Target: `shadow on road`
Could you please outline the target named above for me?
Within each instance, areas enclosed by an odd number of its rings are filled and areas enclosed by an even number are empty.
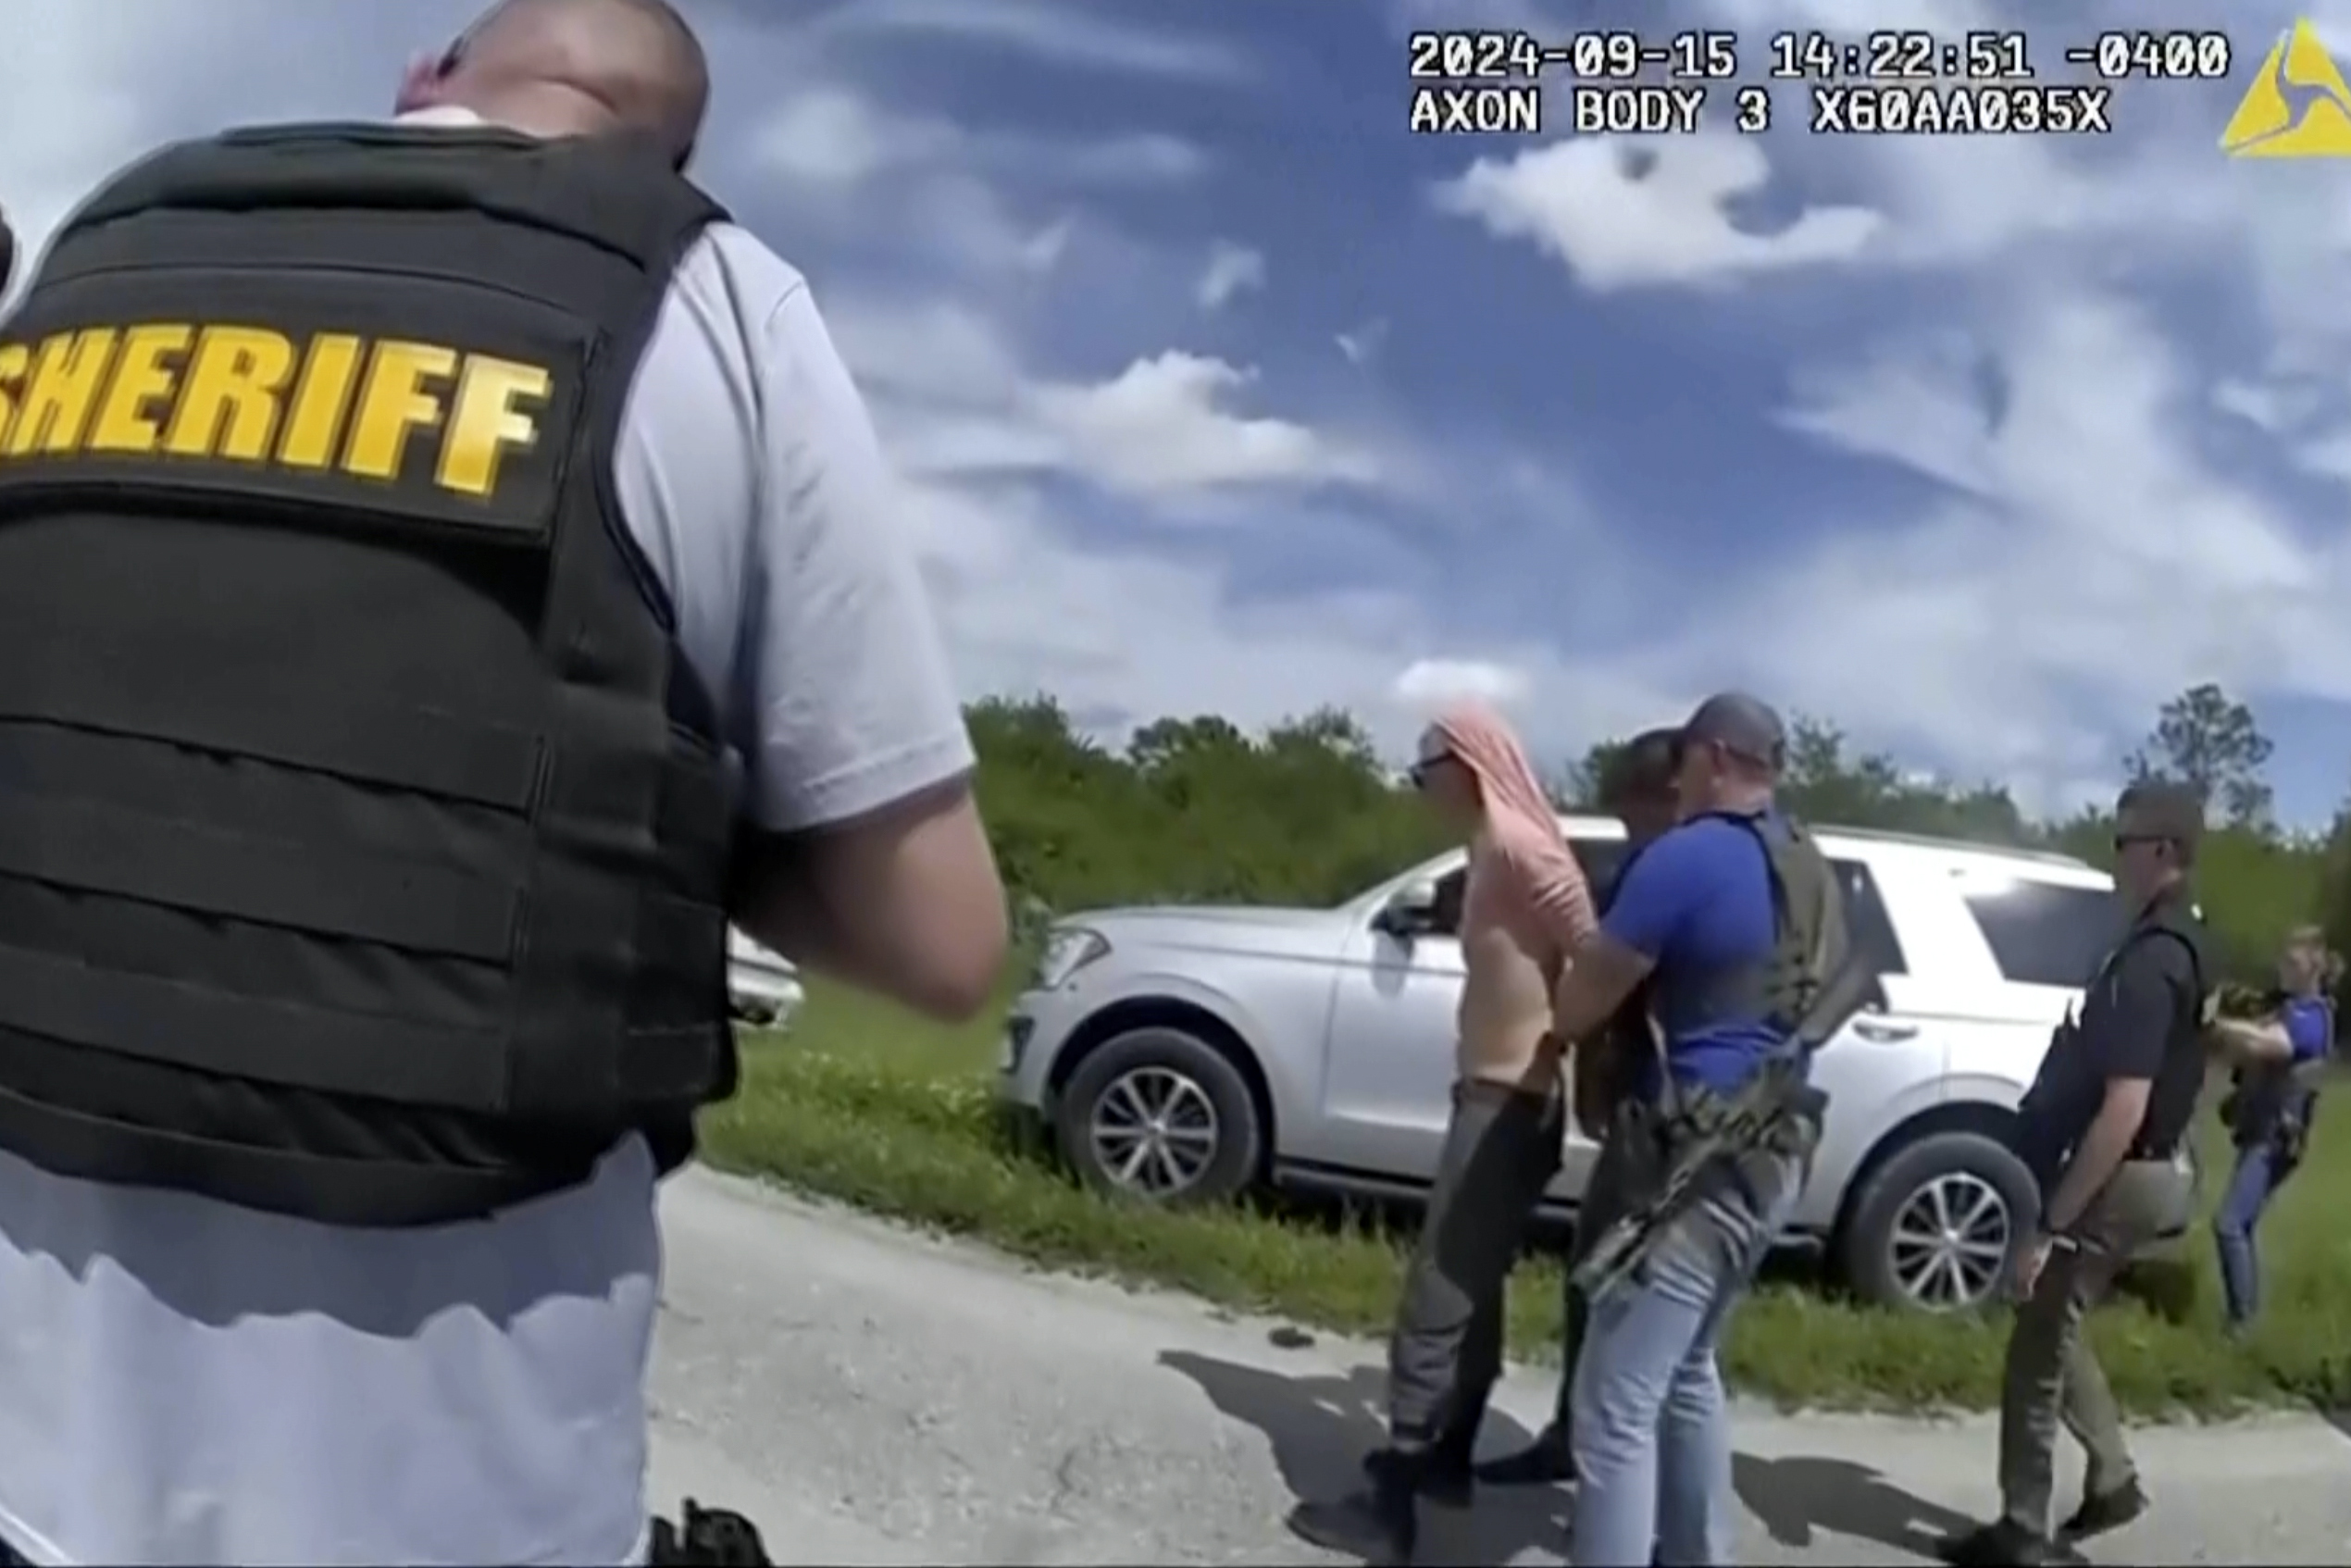
[[[1384,1441],[1385,1378],[1375,1367],[1362,1366],[1347,1375],[1287,1375],[1195,1353],[1169,1350],[1159,1356],[1160,1363],[1193,1380],[1219,1412],[1264,1434],[1286,1487],[1300,1500],[1337,1499],[1362,1484],[1361,1458]],[[1567,1494],[1552,1488],[1484,1488],[1468,1511],[1430,1506],[1423,1510],[1421,1560],[1435,1562],[1511,1563],[1530,1551],[1556,1561],[1565,1549]],[[1532,1440],[1533,1433],[1498,1411],[1486,1418],[1480,1450],[1489,1454],[1509,1451]]]
[[[1735,1487],[1743,1503],[1778,1543],[1800,1549],[1812,1546],[1816,1531],[1859,1537],[1911,1558],[1933,1561],[1941,1543],[1973,1527],[1979,1522],[1903,1490],[1866,1465],[1842,1459],[1797,1457],[1769,1460],[1742,1453],[1735,1456]]]

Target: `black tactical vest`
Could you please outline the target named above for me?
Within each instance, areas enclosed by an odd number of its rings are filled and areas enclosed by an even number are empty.
[[[2196,1094],[2204,1077],[2203,1033],[2214,1012],[2207,933],[2188,897],[2169,896],[2157,900],[2133,923],[2085,984],[2084,1017],[2079,1024],[2070,1018],[2056,1030],[2034,1081],[2019,1106],[2017,1151],[2046,1188],[2059,1172],[2104,1102],[2106,1081],[2098,1064],[2084,1057],[2079,1037],[2095,1023],[2087,1012],[2099,1004],[2100,982],[2138,944],[2153,941],[2177,942],[2185,950],[2194,973],[2193,1004],[2183,1002],[2168,1026],[2162,1068],[2151,1092],[2146,1122],[2129,1154],[2133,1158],[2163,1157],[2174,1152],[2194,1114]]]
[[[1770,958],[1701,973],[1680,972],[1661,978],[1654,1000],[1659,1024],[1671,1039],[1719,1025],[1760,1019],[1788,1036],[1791,1048],[1810,1052],[1842,1026],[1851,1007],[1822,1008],[1823,991],[1846,965],[1849,947],[1842,890],[1808,828],[1775,814],[1710,813],[1691,821],[1711,817],[1736,824],[1755,838],[1766,859],[1774,914],[1775,943]]]
[[[732,1092],[722,893],[736,803],[712,707],[674,645],[669,604],[619,517],[611,475],[623,404],[678,257],[720,210],[647,146],[336,124],[265,130],[169,149],[117,178],[61,232],[19,313],[0,328],[0,1146],[61,1175],[169,1188],[345,1226],[429,1225],[479,1214],[579,1181],[618,1138],[643,1130],[681,1158],[694,1107]]]
[[[2232,1073],[2232,1090],[2223,1111],[2234,1143],[2239,1149],[2271,1144],[2298,1158],[2318,1098],[2312,1073],[2290,1061],[2247,1063]],[[2333,1038],[2333,1003],[2321,998],[2319,1004],[2325,1010],[2330,1043]],[[2281,993],[2272,998],[2270,1011],[2280,1015],[2292,1000]]]

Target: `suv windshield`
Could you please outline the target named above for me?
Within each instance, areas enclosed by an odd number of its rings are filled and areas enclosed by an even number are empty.
[[[1965,902],[2005,977],[2016,983],[2071,988],[2085,987],[2121,932],[2121,912],[2108,892],[2102,889],[2020,880],[1995,888],[1987,887],[1965,895]]]

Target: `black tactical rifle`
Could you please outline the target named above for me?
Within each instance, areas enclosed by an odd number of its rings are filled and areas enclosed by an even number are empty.
[[[1699,1181],[1721,1166],[1756,1152],[1791,1119],[1816,1120],[1824,1113],[1829,1096],[1808,1084],[1812,1052],[1863,1006],[1875,981],[1874,970],[1856,943],[1820,990],[1794,1032],[1791,1052],[1769,1064],[1724,1107],[1704,1118],[1702,1131],[1672,1142],[1665,1173],[1654,1194],[1604,1232],[1573,1270],[1572,1284],[1588,1301],[1634,1269],[1698,1198]]]

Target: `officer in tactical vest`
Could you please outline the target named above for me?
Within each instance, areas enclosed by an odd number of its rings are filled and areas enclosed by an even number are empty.
[[[1648,980],[1660,1044],[1639,1082],[1623,1127],[1630,1213],[1598,1238],[1578,1273],[1594,1293],[1571,1397],[1574,1462],[1581,1484],[1570,1555],[1578,1563],[1729,1562],[1735,1506],[1716,1344],[1764,1252],[1797,1200],[1818,1135],[1822,1099],[1806,1084],[1810,1048],[1841,1023],[1823,1004],[1848,966],[1841,890],[1808,830],[1774,809],[1773,791],[1785,758],[1785,732],[1773,710],[1751,696],[1727,692],[1703,703],[1677,737],[1681,823],[1652,843],[1621,879],[1598,934],[1560,989],[1557,1027],[1563,1039],[1587,1039]]]
[[[2277,986],[2254,1018],[2217,1017],[2209,1039],[2233,1061],[2232,1089],[2221,1109],[2236,1151],[2236,1164],[2213,1222],[2225,1295],[2226,1324],[2232,1334],[2243,1334],[2258,1313],[2260,1270],[2254,1235],[2264,1210],[2304,1159],[2317,1106],[2320,1078],[2334,1039],[2334,1011],[2330,990],[2340,977],[2340,960],[2329,952],[2321,929],[2304,926],[2290,934],[2279,960]]]
[[[1001,894],[966,783],[973,757],[865,414],[796,274],[683,175],[708,89],[701,46],[663,0],[504,0],[462,40],[411,68],[395,122],[266,127],[164,149],[106,182],[64,225],[0,340],[0,1451],[44,1459],[0,1467],[0,1537],[44,1560],[93,1562],[641,1561],[646,1551],[755,1561],[756,1538],[715,1509],[654,1536],[644,1500],[645,1362],[660,1281],[653,1179],[690,1153],[694,1112],[735,1089],[726,952],[730,917],[773,949],[945,1016],[981,1006],[1004,947]]]
[[[2103,1374],[2083,1332],[2083,1322],[2133,1253],[2184,1217],[2193,1180],[2183,1155],[2205,1076],[2209,967],[2205,927],[2194,908],[2189,880],[2205,824],[2201,799],[2185,786],[2153,781],[2126,788],[2117,803],[2114,877],[2131,924],[2086,988],[2080,1019],[2060,1027],[2018,1115],[2018,1151],[2036,1176],[2044,1200],[2036,1228],[2021,1240],[2013,1280],[2019,1300],[2005,1363],[1999,1443],[2000,1518],[1946,1544],[1946,1559],[1959,1564],[2031,1564],[2059,1560],[2060,1544],[2050,1537],[2055,1438],[2061,1421],[2087,1450],[2084,1499],[2059,1537],[2068,1546],[2124,1525],[2148,1506]]]
[[[1571,1263],[1581,1256],[1625,1211],[1623,1140],[1615,1135],[1621,1113],[1657,1051],[1646,983],[1616,1012],[1597,1038],[1579,1046],[1574,1056],[1573,1108],[1580,1129],[1599,1146],[1578,1201]],[[1639,855],[1678,820],[1676,730],[1659,728],[1626,741],[1598,780],[1598,805],[1620,819],[1625,830],[1625,853],[1598,899],[1602,915]],[[1529,1447],[1480,1466],[1477,1479],[1498,1485],[1546,1484],[1573,1479],[1571,1390],[1588,1315],[1588,1302],[1567,1276],[1561,1381],[1553,1421]]]

